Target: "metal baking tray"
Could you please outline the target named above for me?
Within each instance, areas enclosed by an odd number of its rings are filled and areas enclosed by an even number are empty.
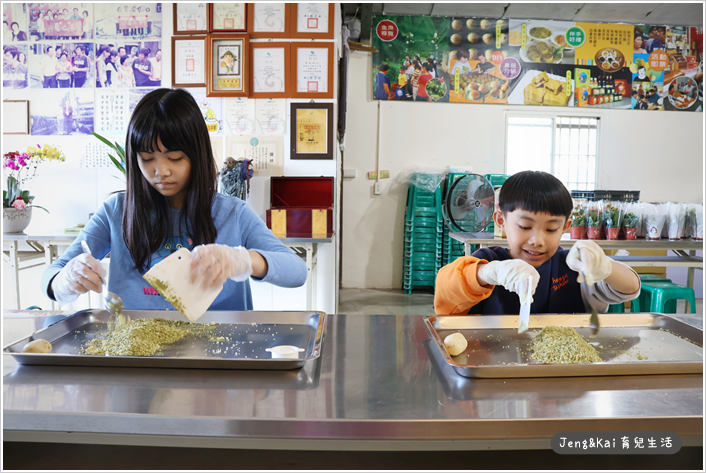
[[[432,316],[425,318],[425,323],[432,336],[433,343],[439,350],[446,363],[462,376],[473,378],[507,378],[671,374],[703,373],[703,330],[662,314],[599,314],[601,328],[595,336],[590,333],[590,314],[577,314],[533,315],[530,319],[530,329],[522,334],[517,334],[518,316]],[[541,364],[529,358],[531,340],[546,326],[569,326],[575,328],[580,335],[596,348],[603,362],[578,364]],[[468,348],[457,356],[451,358],[443,343],[444,338],[454,332],[461,332],[468,341]]]
[[[33,365],[100,366],[123,367],[232,369],[285,370],[302,368],[308,361],[317,359],[321,353],[326,316],[324,312],[208,311],[199,319],[199,323],[217,323],[218,334],[228,337],[233,341],[220,343],[187,337],[166,347],[151,357],[131,356],[112,356],[80,354],[80,347],[86,342],[95,338],[98,333],[105,333],[110,315],[106,310],[88,310],[79,312],[48,327],[5,347],[3,353],[14,357],[19,363]],[[178,311],[135,311],[127,310],[122,313],[131,320],[142,318],[161,318],[169,320],[186,320]],[[305,349],[297,359],[272,359],[270,353],[264,350],[279,345],[294,345]],[[23,345],[35,339],[45,339],[53,345],[52,354],[22,353]],[[231,345],[231,350],[223,350]]]

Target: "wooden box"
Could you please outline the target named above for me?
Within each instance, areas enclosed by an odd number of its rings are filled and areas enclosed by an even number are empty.
[[[278,238],[331,238],[333,234],[333,209],[334,177],[272,177],[270,184],[270,204],[271,208],[266,210],[266,224]]]

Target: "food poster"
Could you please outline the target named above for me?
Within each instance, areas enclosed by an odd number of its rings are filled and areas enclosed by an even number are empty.
[[[697,28],[556,21],[462,17],[441,18],[390,16],[377,16],[374,20],[374,47],[380,52],[374,54],[374,97],[383,100],[447,101],[459,103],[490,103],[554,106],[573,106],[594,108],[702,111],[702,30]],[[424,87],[420,94],[414,74],[416,64],[426,65],[430,76],[420,80]],[[637,97],[633,104],[633,81],[637,89]],[[675,81],[680,77],[692,78],[691,86],[686,80]],[[388,66],[384,72],[379,66]]]

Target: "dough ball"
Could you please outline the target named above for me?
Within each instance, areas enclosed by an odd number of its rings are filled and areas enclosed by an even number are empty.
[[[454,34],[451,36],[451,40],[452,44],[460,44],[461,40],[461,35],[459,34]]]
[[[500,87],[500,82],[496,80],[495,80],[491,82],[491,89],[499,89]]]
[[[493,51],[489,49],[487,50],[486,50],[484,55],[485,55],[487,61],[490,62],[492,59],[492,55]]]
[[[477,60],[478,58],[478,50],[474,48],[470,48],[469,51],[469,60]]]
[[[457,332],[450,335],[445,338],[444,343],[447,350],[451,356],[456,356],[463,352],[467,347],[468,343],[464,336],[460,333]]]
[[[472,90],[478,90],[479,86],[479,84],[475,82],[471,82],[469,86]]]
[[[474,19],[468,19],[466,22],[466,27],[469,29],[476,27],[476,20]]]
[[[451,25],[453,30],[460,30],[462,27],[462,21],[457,19],[453,20]]]
[[[488,29],[490,26],[490,21],[486,19],[482,19],[484,20],[481,20],[480,25],[482,29]]]
[[[484,34],[482,38],[484,43],[487,44],[491,44],[494,40],[494,38],[492,34],[487,33],[485,34]]]
[[[506,21],[501,19],[496,22],[496,28],[499,25],[501,29],[504,29],[506,26]]]
[[[488,88],[486,84],[481,84],[478,89],[480,93],[486,93],[488,90]]]
[[[509,89],[509,85],[507,84],[503,84],[500,88],[501,92],[504,93]]]
[[[25,345],[23,349],[23,353],[49,353],[52,351],[52,347],[51,343],[45,340],[41,339],[37,339],[30,342]]]
[[[474,89],[474,90],[471,91],[470,96],[472,100],[479,100],[481,96],[481,95],[479,91]]]
[[[507,43],[508,39],[508,35],[506,33],[502,33],[500,36],[500,40],[501,44],[503,44]]]
[[[467,37],[468,41],[472,43],[477,43],[479,40],[480,39],[478,34],[476,33],[469,33]]]

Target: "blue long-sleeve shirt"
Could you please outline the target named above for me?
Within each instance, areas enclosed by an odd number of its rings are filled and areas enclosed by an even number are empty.
[[[108,289],[121,297],[126,310],[172,310],[173,306],[143,279],[143,274],[137,270],[122,235],[122,216],[125,193],[119,193],[106,200],[64,254],[45,270],[40,282],[45,295],[51,298],[48,291],[51,280],[70,260],[82,253],[81,241],[86,240],[94,257],[100,260],[110,253],[110,260]],[[300,287],[306,282],[307,268],[303,260],[276,238],[257,214],[242,200],[216,193],[212,207],[212,215],[217,231],[216,243],[233,247],[240,246],[256,251],[264,257],[268,265],[267,274],[260,281],[284,287]],[[252,310],[253,306],[249,280],[240,283],[229,279],[208,310]],[[172,209],[173,236],[167,238],[157,252],[151,256],[150,268],[180,248],[185,247],[192,250],[194,246],[189,232],[190,224],[179,218],[181,209]]]

